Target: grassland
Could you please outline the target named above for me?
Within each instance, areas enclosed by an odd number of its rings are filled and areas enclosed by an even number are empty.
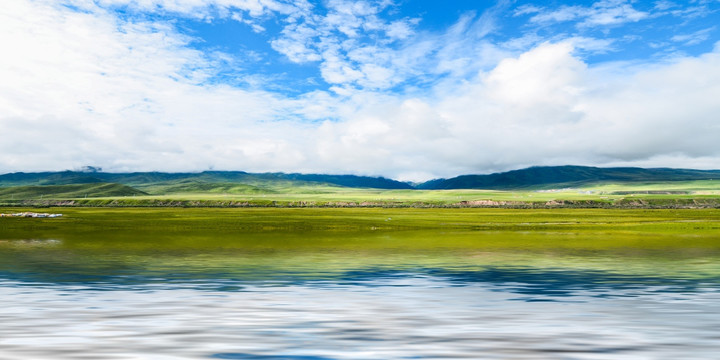
[[[389,179],[363,176],[343,175],[267,173],[255,174],[238,171],[208,171],[197,173],[162,173],[158,172],[130,173],[78,172],[15,173],[0,175],[0,206],[172,207],[409,207],[418,208],[441,207],[574,208],[720,208],[720,172],[680,169],[604,168],[576,166],[535,167],[488,175],[465,175],[450,179],[440,179],[413,185]]]
[[[340,230],[344,231],[391,230],[426,230],[430,229],[499,231],[503,230],[520,231],[585,230],[592,231],[652,231],[656,230],[685,232],[690,229],[720,234],[720,209],[640,210],[610,209],[494,209],[352,208],[217,208],[213,209],[179,208],[62,208],[63,218],[49,219],[3,218],[0,224],[0,231],[4,234],[14,231],[51,231],[66,228],[76,231],[122,231],[149,230],[158,231],[182,229],[189,230],[269,231]],[[17,212],[29,210],[25,208],[0,208],[0,212]],[[58,212],[52,209],[34,209],[34,211]]]
[[[0,187],[0,206],[128,206],[161,207],[165,206],[182,207],[510,207],[514,208],[565,207],[593,208],[600,207],[641,208],[720,208],[720,180],[699,180],[656,183],[609,183],[589,184],[576,188],[549,189],[497,190],[393,190],[353,188],[320,184],[299,186],[291,184],[276,184],[272,187],[257,185],[230,183],[150,183],[133,188],[117,184],[83,184],[44,186]]]

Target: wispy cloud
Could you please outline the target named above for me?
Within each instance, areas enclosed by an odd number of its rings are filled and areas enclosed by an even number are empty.
[[[299,10],[306,10],[312,7],[306,0],[291,1],[275,0],[99,0],[95,1],[79,0],[65,0],[66,2],[81,8],[92,8],[97,5],[104,7],[125,7],[134,11],[149,12],[162,12],[185,16],[204,18],[220,17],[224,18],[231,17],[235,12],[240,11],[247,13],[250,17],[259,17],[277,12],[287,14],[293,13]]]
[[[677,6],[678,5],[673,2],[666,0],[660,0],[655,2],[654,7],[657,10],[663,11],[666,10],[677,7]]]
[[[703,42],[708,40],[712,32],[716,30],[715,26],[708,28],[704,29],[688,34],[676,35],[671,38],[672,41],[684,43],[686,45],[695,45]]]
[[[535,7],[524,7],[515,15],[534,14],[529,21],[536,23],[550,23],[576,21],[578,27],[592,27],[617,25],[629,22],[636,22],[645,19],[650,15],[647,12],[639,11],[634,8],[629,0],[602,0],[594,3],[590,6],[569,6],[565,5],[553,10]]]

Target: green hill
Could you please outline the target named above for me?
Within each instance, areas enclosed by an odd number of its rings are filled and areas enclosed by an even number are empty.
[[[153,185],[158,185],[158,189],[163,186],[169,188],[176,184],[227,184],[209,186],[214,188],[224,186],[228,184],[243,184],[265,189],[257,191],[270,191],[274,188],[325,186],[337,186],[359,188],[388,189],[413,189],[409,184],[380,177],[348,175],[302,174],[270,173],[248,173],[240,171],[208,171],[197,173],[173,173],[151,172],[123,173],[111,173],[95,172],[91,173],[67,171],[61,172],[23,173],[15,173],[0,175],[0,186],[37,185],[48,185],[94,183],[102,182],[123,184],[135,187],[147,187]],[[204,187],[197,185],[198,189]]]
[[[49,185],[18,186],[4,187],[0,187],[0,199],[11,200],[42,199],[61,199],[91,197],[112,197],[123,196],[148,195],[144,192],[122,184],[106,183],[91,183],[89,184]]]
[[[277,193],[276,190],[259,187],[254,185],[222,182],[218,183],[194,181],[195,180],[184,180],[177,182],[170,181],[137,186],[141,189],[150,194],[185,194],[192,193],[197,194],[201,193],[210,194],[268,194]]]
[[[702,170],[659,168],[652,169],[625,167],[621,168],[605,168],[578,166],[555,166],[551,167],[533,167],[524,169],[486,175],[465,175],[447,179],[441,179],[433,180],[417,185],[416,188],[429,190],[446,189],[488,189],[499,190],[559,187],[573,187],[595,183],[621,182],[625,183],[642,182],[658,182],[720,179],[720,170]]]
[[[597,184],[631,184],[710,180],[720,180],[720,170],[702,170],[661,168],[651,169],[626,167],[622,168],[604,168],[580,166],[556,166],[552,167],[536,167],[486,175],[465,175],[447,179],[438,179],[419,184],[414,187],[406,183],[379,177],[348,175],[266,173],[250,173],[239,171],[209,171],[194,173],[139,172],[131,173],[76,172],[72,171],[32,173],[16,173],[0,175],[0,196],[22,198],[42,195],[71,197],[76,196],[120,196],[146,194],[155,195],[190,194],[243,195],[266,194],[307,194],[345,191],[342,189],[409,190],[417,189],[428,190],[468,189],[503,190],[534,190],[579,187]],[[109,185],[122,186],[110,189]],[[83,185],[76,188],[68,185]]]

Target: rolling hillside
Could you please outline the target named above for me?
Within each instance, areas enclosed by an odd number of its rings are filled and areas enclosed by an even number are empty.
[[[653,169],[637,168],[605,168],[578,166],[555,166],[551,167],[533,167],[524,169],[486,175],[465,175],[447,179],[432,180],[418,185],[415,188],[428,190],[451,189],[488,189],[499,190],[559,187],[573,187],[595,183],[620,182],[624,183],[643,182],[660,182],[720,179],[720,170],[701,170],[658,168]]]
[[[75,172],[16,173],[0,175],[0,199],[67,198],[146,195],[155,196],[183,194],[232,196],[236,195],[249,196],[258,195],[301,194],[305,197],[310,194],[336,194],[349,191],[426,190],[473,189],[496,190],[524,190],[528,191],[619,184],[627,187],[642,184],[664,184],[660,187],[644,187],[646,193],[651,190],[666,193],[686,194],[688,189],[670,189],[682,181],[720,180],[720,170],[709,171],[684,169],[602,168],[578,166],[558,166],[554,167],[536,167],[486,175],[465,175],[447,179],[432,180],[413,187],[409,184],[384,178],[348,175],[261,173],[257,174],[238,171],[209,171],[197,173],[169,173],[153,172],[131,173]],[[618,188],[611,190],[620,193],[637,189]]]
[[[390,189],[413,189],[409,184],[384,178],[352,175],[294,174],[276,173],[249,173],[238,171],[208,171],[197,173],[167,173],[157,172],[123,173],[84,172],[64,171],[62,172],[23,173],[15,173],[0,175],[0,186],[54,185],[98,183],[116,183],[141,188],[154,186],[158,188],[171,188],[176,185],[183,185],[190,190],[202,190],[207,187],[214,188],[219,186],[205,184],[226,184],[219,187],[229,184],[242,184],[256,187],[258,192],[268,191],[272,192],[274,188],[326,186],[337,186],[359,188]]]
[[[101,197],[134,196],[148,195],[146,193],[128,186],[120,184],[106,183],[91,183],[87,184],[47,185],[0,187],[0,199],[9,200],[42,199],[64,199],[68,198]]]

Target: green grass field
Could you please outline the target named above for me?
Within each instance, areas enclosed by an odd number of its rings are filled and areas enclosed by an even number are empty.
[[[89,206],[306,206],[314,207],[377,206],[420,207],[443,206],[457,207],[472,206],[499,206],[522,207],[526,205],[561,207],[720,207],[720,180],[698,180],[655,183],[608,183],[588,184],[577,188],[502,190],[391,190],[352,188],[320,184],[299,186],[291,183],[276,183],[272,186],[257,184],[178,182],[150,183],[132,186],[104,183],[38,186],[0,187],[0,206],[84,205]]]
[[[50,208],[46,209],[0,208],[0,212],[9,213],[28,211],[60,212],[65,215],[60,218],[42,219],[20,218],[2,218],[0,229],[4,235],[14,230],[49,231],[66,228],[82,231],[86,230],[148,230],[159,231],[179,229],[196,230],[267,231],[340,230],[344,231],[391,230],[423,230],[427,229],[489,231],[501,230],[524,231],[578,230],[607,231],[611,230],[681,232],[692,230],[720,233],[720,209],[640,210],[612,209],[482,209],[472,208],[460,209],[370,208],[148,208],[82,208]]]
[[[478,201],[482,200],[532,202],[558,200],[581,200],[610,201],[633,197],[656,199],[716,197],[720,199],[720,181],[694,181],[690,182],[654,184],[602,184],[575,189],[502,191],[498,190],[384,190],[331,187],[321,187],[284,189],[266,193],[242,193],[217,191],[209,192],[191,191],[168,194],[161,192],[145,196],[138,196],[139,199],[223,200],[273,201],[284,202],[299,201],[324,202],[350,202],[411,203],[415,202],[445,204],[451,204],[466,201]]]

